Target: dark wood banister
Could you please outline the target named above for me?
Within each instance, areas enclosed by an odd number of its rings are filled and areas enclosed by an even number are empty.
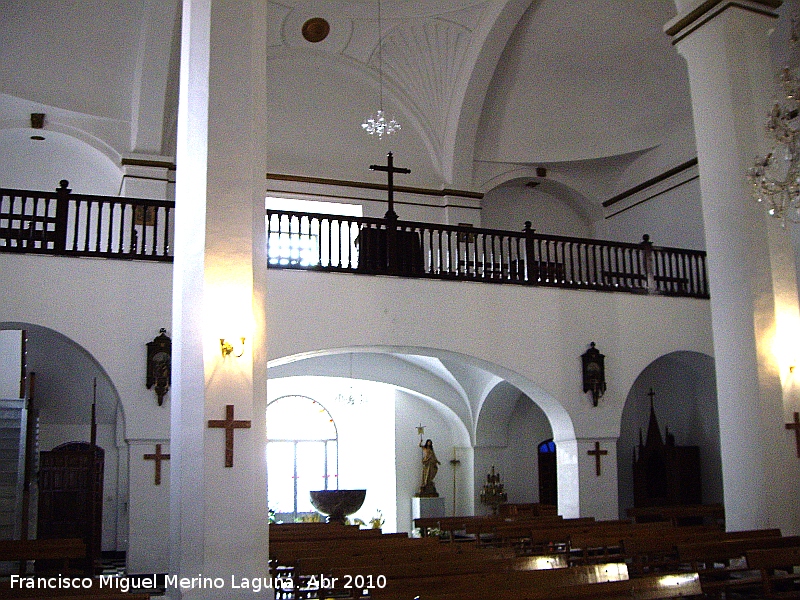
[[[328,214],[267,210],[269,267],[484,282],[704,298],[709,298],[705,251],[653,246],[647,235],[637,244],[537,233],[528,222],[522,232],[381,218],[339,216]],[[175,202],[122,197],[73,194],[64,180],[54,193],[0,188],[0,252],[45,254],[172,262]],[[281,245],[288,245],[290,255],[281,255]]]
[[[297,269],[344,272],[558,287],[704,298],[709,298],[704,251],[654,246],[647,235],[637,244],[535,233],[529,222],[521,232],[400,220],[274,210],[267,212],[268,243],[296,245],[293,256],[281,256],[274,247],[269,259],[269,268]],[[300,248],[303,244],[306,257],[300,257]]]
[[[71,193],[67,180],[62,180],[57,191],[51,192],[11,189],[0,189],[0,252],[43,254],[172,262],[173,258],[172,242],[174,225],[175,203],[170,201]]]

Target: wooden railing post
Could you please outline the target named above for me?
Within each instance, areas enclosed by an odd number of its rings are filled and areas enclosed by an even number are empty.
[[[653,245],[648,234],[644,234],[641,243],[644,259],[644,264],[646,279],[646,285],[647,293],[650,294],[656,293],[655,272],[655,268],[653,252]]]
[[[57,196],[55,230],[54,248],[55,252],[64,252],[66,249],[67,227],[71,189],[68,188],[69,182],[65,179],[60,181],[57,191]]]
[[[387,253],[386,257],[387,261],[387,273],[391,275],[401,275],[400,254],[399,243],[400,235],[398,229],[398,220],[397,215],[387,212],[385,219],[386,223],[386,229]]]
[[[535,247],[533,237],[535,233],[535,229],[532,226],[531,221],[525,221],[524,229],[523,229],[525,236],[525,262],[526,260],[525,271],[526,283],[535,285],[537,278],[533,276],[535,261]]]

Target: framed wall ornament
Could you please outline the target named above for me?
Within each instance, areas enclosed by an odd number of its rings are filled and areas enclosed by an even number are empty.
[[[158,336],[153,341],[146,343],[147,349],[146,384],[147,389],[154,389],[157,399],[158,406],[162,406],[164,397],[170,388],[171,382],[171,339],[166,334],[166,329],[161,328]]]

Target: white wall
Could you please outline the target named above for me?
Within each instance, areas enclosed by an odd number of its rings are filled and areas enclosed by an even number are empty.
[[[0,322],[30,323],[50,328],[70,339],[91,355],[108,375],[120,397],[126,421],[125,436],[130,439],[168,438],[169,434],[169,393],[161,407],[157,406],[154,391],[146,389],[146,344],[157,336],[161,327],[166,327],[169,336],[171,319],[171,264],[134,261],[117,261],[3,254],[0,258],[0,269],[3,273],[4,285],[0,291]]]
[[[138,574],[164,573],[168,571],[169,563],[169,506],[170,460],[163,460],[161,464],[161,485],[155,485],[154,460],[144,460],[144,454],[155,454],[155,444],[162,443],[162,455],[170,452],[169,439],[137,440],[129,445],[127,461],[129,469],[129,497],[127,503],[129,530],[129,544],[127,548],[127,568],[129,573]]]
[[[655,246],[678,247],[699,250],[705,250],[705,237],[703,231],[703,217],[700,204],[699,179],[692,179],[693,170],[686,173],[676,181],[669,182],[640,192],[608,208],[604,219],[596,223],[597,236],[601,238],[632,243],[641,243],[643,234],[648,234]],[[677,186],[669,190],[671,184]]]
[[[20,397],[20,384],[22,360],[22,332],[19,330],[4,330],[0,332],[0,398],[8,399]]]
[[[447,352],[485,365],[532,398],[548,416],[556,443],[573,441],[571,454],[560,457],[560,467],[574,461],[575,475],[574,492],[585,485],[589,491],[596,487],[593,459],[574,446],[576,439],[616,440],[619,434],[622,409],[630,387],[644,368],[659,356],[679,349],[711,354],[709,303],[702,300],[465,283],[278,271],[269,271],[268,328],[271,332],[270,359],[339,348],[362,347],[413,349],[421,354]],[[608,390],[597,408],[581,390],[580,356],[593,340],[606,356]],[[586,495],[602,507],[616,507],[617,489],[615,469],[609,468],[613,484],[602,483],[595,491],[608,496]],[[583,512],[578,498],[574,498],[574,509]],[[484,469],[476,456],[476,472]],[[464,424],[470,429],[478,426],[473,422]],[[566,451],[568,443],[558,447]]]
[[[494,189],[486,193],[482,201],[482,221],[484,227],[518,232],[523,230],[526,221],[530,221],[536,233],[586,238],[591,237],[591,227],[586,217],[562,200],[537,188],[532,189],[520,184],[507,184]]]

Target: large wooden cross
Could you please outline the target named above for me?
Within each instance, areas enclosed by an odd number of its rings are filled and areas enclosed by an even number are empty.
[[[226,405],[226,416],[225,420],[208,420],[208,428],[225,428],[225,467],[233,467],[234,447],[234,430],[240,428],[251,428],[251,421],[247,420],[234,420],[234,405]]]
[[[370,165],[370,170],[387,172],[388,183],[387,181],[388,197],[388,209],[385,216],[386,219],[392,219],[396,220],[398,217],[394,210],[393,192],[394,190],[393,177],[394,173],[407,174],[411,173],[410,169],[404,168],[394,167],[393,160],[393,156],[392,152],[388,152],[386,166],[378,165]]]
[[[162,454],[161,448],[163,447],[160,443],[156,445],[155,453],[150,454],[146,454],[142,457],[146,460],[153,460],[155,464],[155,468],[154,485],[160,485],[162,472],[161,464],[162,460],[170,460],[171,456],[170,454]]]
[[[595,449],[587,451],[587,454],[595,457],[596,465],[596,475],[599,476],[601,475],[601,456],[609,454],[607,450],[600,450],[600,442],[596,440],[595,445]]]
[[[795,434],[796,447],[797,455],[800,459],[800,413],[794,411],[794,419],[792,423],[787,423],[784,427],[788,430],[794,430]]]

